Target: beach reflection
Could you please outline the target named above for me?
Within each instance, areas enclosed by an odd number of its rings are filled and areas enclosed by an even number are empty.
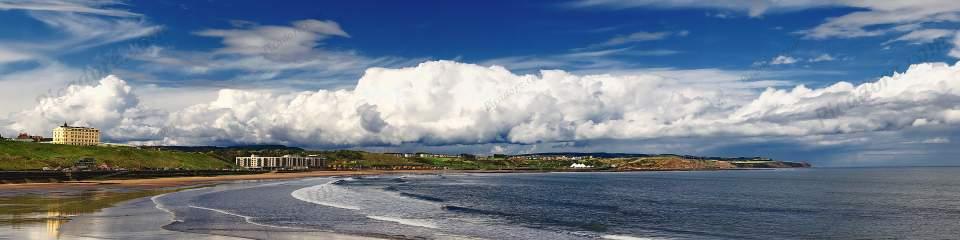
[[[60,228],[73,217],[81,214],[92,213],[125,201],[175,191],[169,190],[123,191],[95,189],[69,192],[54,191],[26,192],[4,192],[0,199],[0,239],[61,239]],[[89,226],[93,229],[97,226]]]

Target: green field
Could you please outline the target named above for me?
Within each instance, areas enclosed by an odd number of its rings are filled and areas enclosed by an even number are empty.
[[[194,170],[232,168],[233,164],[218,159],[213,156],[203,153],[195,153],[168,151],[144,150],[131,147],[72,146],[41,143],[15,142],[11,141],[0,141],[0,170],[34,170],[46,167],[71,167],[77,159],[90,157],[95,158],[98,164],[105,163],[112,167],[117,167],[129,169],[161,169],[166,168],[170,169],[177,168]]]

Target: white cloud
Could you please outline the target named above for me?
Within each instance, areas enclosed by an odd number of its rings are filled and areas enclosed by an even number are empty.
[[[22,131],[49,136],[51,129],[56,126],[65,122],[72,125],[91,126],[103,129],[104,138],[119,141],[135,140],[146,138],[155,138],[160,132],[163,113],[142,108],[139,104],[139,99],[125,81],[113,76],[107,76],[95,86],[72,85],[66,89],[62,96],[57,96],[41,99],[34,108],[11,115],[14,123],[6,127],[10,131]]]
[[[251,22],[234,22],[235,29],[208,29],[195,32],[196,35],[221,39],[223,46],[209,51],[185,51],[166,47],[152,46],[136,52],[131,52],[128,57],[149,63],[141,65],[143,71],[158,75],[173,74],[184,76],[188,80],[179,80],[180,83],[199,77],[193,84],[208,87],[258,88],[282,86],[299,89],[334,88],[352,84],[364,69],[375,66],[408,66],[423,60],[392,57],[367,57],[354,51],[323,49],[324,41],[332,37],[350,37],[336,22],[306,19],[292,22],[289,26],[269,25],[261,25]],[[216,73],[224,73],[228,76],[217,76],[223,80],[209,81],[203,78]]]
[[[769,61],[769,64],[774,65],[787,65],[797,63],[799,60],[790,56],[782,55],[778,55]]]
[[[50,45],[42,44],[30,44],[33,48],[53,50],[60,49],[66,49],[66,51],[70,51],[104,45],[152,35],[162,30],[162,26],[153,25],[141,19],[115,18],[109,18],[83,15],[71,13],[51,13],[44,12],[40,13],[32,13],[30,15],[52,28],[67,33],[70,37]]]
[[[835,59],[834,57],[828,54],[822,54],[814,58],[809,59],[808,61],[811,62],[819,62],[834,61]]]
[[[685,30],[680,31],[672,32],[671,31],[655,32],[636,32],[626,35],[618,36],[610,39],[603,43],[593,45],[590,47],[616,46],[631,43],[640,42],[661,40],[673,36],[679,36],[681,37],[689,35],[689,31]]]
[[[516,71],[525,71],[547,69],[566,69],[580,72],[587,71],[604,71],[608,72],[618,69],[636,69],[636,65],[635,61],[629,61],[624,58],[629,57],[654,57],[675,55],[682,53],[681,51],[666,49],[659,49],[641,50],[630,47],[596,50],[588,50],[591,48],[585,48],[575,49],[570,53],[535,56],[518,56],[490,59],[480,63],[483,65],[500,65]]]
[[[960,32],[958,32],[954,37],[953,42],[954,46],[953,49],[950,50],[949,55],[955,58],[960,58]]]
[[[950,139],[943,137],[939,137],[935,138],[927,139],[921,142],[921,143],[928,144],[944,144],[952,142],[950,140]]]
[[[746,137],[785,136],[796,137],[898,130],[915,127],[917,119],[926,119],[926,126],[960,123],[954,100],[960,95],[960,65],[930,64],[913,65],[907,72],[855,86],[844,81],[818,90],[800,85],[790,90],[770,88],[758,94],[745,83],[722,81],[748,88],[739,90],[723,84],[708,84],[710,79],[688,78],[674,79],[668,71],[622,75],[577,75],[562,71],[543,71],[538,75],[517,75],[501,67],[489,67],[438,60],[402,69],[370,68],[352,90],[303,92],[290,94],[226,89],[219,91],[215,100],[167,113],[143,107],[127,83],[113,77],[102,80],[98,86],[72,87],[62,96],[45,99],[36,107],[16,115],[10,130],[46,131],[61,121],[102,127],[109,138],[122,141],[159,140],[167,144],[270,143],[315,146],[396,145],[407,143],[420,143],[429,145],[504,143],[533,143],[617,139],[634,140],[687,137],[742,136]]]
[[[922,29],[918,30],[914,30],[909,33],[892,40],[887,41],[883,44],[887,44],[899,41],[909,42],[912,44],[917,44],[930,43],[938,39],[946,37],[953,35],[956,31],[952,30],[940,29]]]
[[[37,41],[31,40],[9,41],[0,42],[0,45],[11,48],[15,48],[23,52],[29,52],[37,57],[43,55],[52,56],[109,44],[153,35],[161,31],[164,27],[151,24],[143,15],[109,7],[125,4],[123,2],[106,0],[81,0],[73,1],[51,0],[26,0],[24,1],[0,1],[0,10],[7,10],[25,11],[27,16],[43,23],[53,30],[60,31],[66,35],[53,41]]]
[[[76,76],[81,75],[81,72],[58,63],[49,63],[33,69],[22,71],[7,73],[0,75],[0,87],[0,96],[4,96],[3,100],[3,104],[0,104],[0,118],[11,113],[18,112],[30,108],[40,100],[44,94],[57,96],[56,90],[64,89],[70,82],[76,80]],[[17,86],[15,87],[6,87],[8,86]]]
[[[844,38],[871,37],[883,35],[894,32],[904,32],[922,29],[925,24],[941,22],[960,22],[960,6],[949,0],[907,1],[864,1],[847,0],[835,2],[848,6],[864,9],[838,17],[829,18],[822,24],[808,30],[800,31],[806,38],[813,39]]]
[[[0,65],[7,63],[28,60],[34,58],[31,54],[26,53],[18,51],[11,49],[0,47]]]
[[[892,33],[920,31],[907,38],[911,39],[924,40],[939,34],[935,29],[926,29],[926,25],[947,22],[960,22],[960,5],[951,0],[890,1],[836,0],[811,1],[807,0],[795,1],[766,0],[744,1],[700,1],[678,0],[580,0],[567,5],[580,8],[603,8],[614,9],[637,8],[698,9],[716,9],[740,12],[745,12],[752,17],[757,17],[770,12],[786,12],[827,7],[854,7],[856,11],[841,16],[828,18],[823,23],[812,28],[796,32],[809,39],[849,38],[880,36]]]
[[[194,32],[200,36],[222,38],[222,43],[226,46],[218,51],[219,53],[230,54],[260,55],[288,57],[298,54],[312,52],[315,47],[319,45],[319,41],[323,40],[332,36],[349,37],[347,33],[340,28],[339,24],[333,21],[323,21],[311,19],[292,22],[292,26],[265,26],[255,25],[249,28],[229,29],[210,29]]]
[[[789,1],[767,0],[745,1],[701,1],[679,0],[582,0],[574,2],[570,5],[574,7],[594,7],[620,9],[627,8],[637,8],[641,7],[652,8],[691,8],[720,9],[732,11],[745,12],[752,17],[758,17],[769,11],[792,11],[827,6],[838,5],[837,1]]]
[[[130,12],[125,10],[105,8],[113,5],[117,5],[118,1],[108,0],[80,0],[76,1],[60,0],[22,0],[20,1],[0,1],[0,10],[23,10],[34,11],[55,12],[78,13],[117,17],[135,17],[142,15]]]

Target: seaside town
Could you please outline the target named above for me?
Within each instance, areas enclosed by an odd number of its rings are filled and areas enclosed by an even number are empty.
[[[367,1],[0,0],[0,240],[123,239],[141,240],[324,239],[355,240],[417,239],[602,240],[684,239],[960,239],[960,63],[960,0],[743,0]]]
[[[52,137],[20,133],[16,137],[7,139],[0,136],[0,140],[20,144],[42,154],[27,156],[18,156],[14,153],[0,153],[6,164],[0,166],[0,171],[39,171],[62,172],[95,171],[105,172],[120,171],[157,171],[212,170],[229,172],[212,172],[207,174],[233,174],[239,171],[261,172],[266,171],[359,170],[445,170],[596,171],[675,170],[705,170],[714,169],[753,168],[805,167],[805,163],[782,162],[760,157],[741,157],[733,158],[692,156],[668,154],[567,153],[495,154],[483,155],[467,153],[454,154],[419,152],[391,152],[379,153],[349,150],[329,150],[317,151],[277,145],[228,146],[224,147],[204,146],[137,146],[120,143],[111,143],[102,141],[100,130],[92,127],[74,126],[65,123],[51,129]],[[32,178],[13,174],[5,174],[3,181],[15,181],[19,178]],[[47,174],[36,178],[50,178]]]

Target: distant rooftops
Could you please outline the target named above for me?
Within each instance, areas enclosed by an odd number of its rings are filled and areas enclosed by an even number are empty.
[[[87,127],[69,126],[65,121],[64,123],[60,128],[80,129],[94,129],[96,128],[88,127]]]

